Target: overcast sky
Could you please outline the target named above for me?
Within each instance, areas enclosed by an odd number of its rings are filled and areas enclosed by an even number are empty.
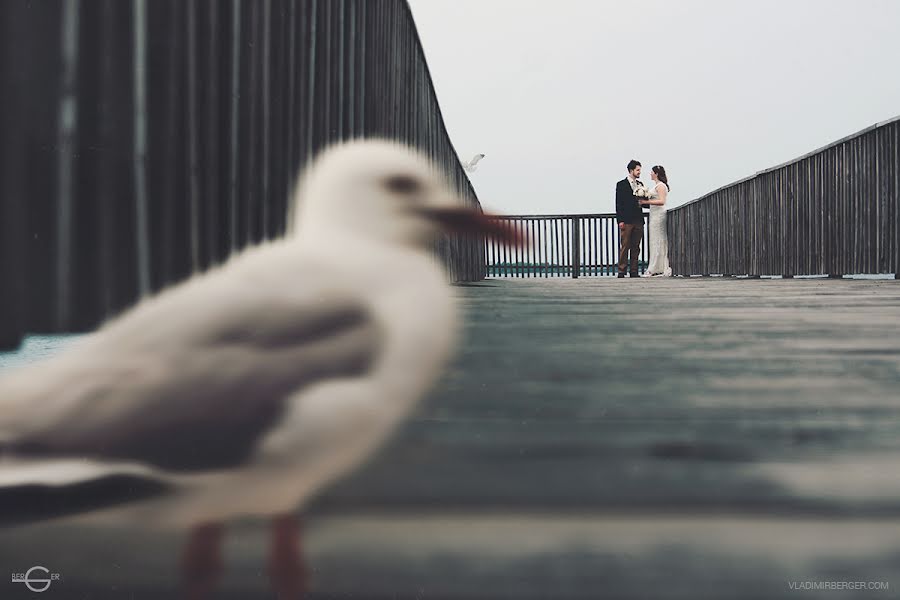
[[[464,161],[479,151],[487,155],[471,178],[484,207],[513,214],[535,214],[614,211],[614,183],[625,176],[625,164],[633,157],[643,162],[647,182],[651,164],[663,164],[669,173],[673,207],[752,173],[791,159],[900,113],[900,0],[758,0],[743,2],[716,0],[647,0],[640,2],[593,0],[410,0],[450,137]]]

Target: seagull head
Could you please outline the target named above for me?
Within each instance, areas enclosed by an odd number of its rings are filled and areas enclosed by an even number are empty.
[[[299,238],[319,238],[347,234],[361,240],[427,248],[440,236],[447,233],[468,233],[496,237],[507,243],[517,243],[512,230],[452,192],[445,178],[432,162],[415,150],[398,142],[383,140],[356,140],[331,147],[316,158],[305,173],[294,199],[294,228]]]

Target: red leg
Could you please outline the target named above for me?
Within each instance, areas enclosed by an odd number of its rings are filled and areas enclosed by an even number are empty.
[[[221,553],[221,543],[223,528],[222,523],[207,523],[193,527],[190,533],[182,560],[182,572],[185,597],[189,600],[203,600],[210,598],[222,566]]]
[[[272,521],[272,540],[269,559],[269,577],[279,600],[297,600],[303,597],[308,588],[308,579],[300,548],[300,523],[297,517],[291,514],[275,517]]]

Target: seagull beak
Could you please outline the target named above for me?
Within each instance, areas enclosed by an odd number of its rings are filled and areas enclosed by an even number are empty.
[[[451,233],[459,233],[478,234],[495,239],[512,246],[521,246],[525,241],[522,235],[513,228],[509,222],[496,215],[486,214],[477,209],[462,207],[447,207],[443,208],[425,208],[421,209],[425,216],[438,223],[445,230]]]

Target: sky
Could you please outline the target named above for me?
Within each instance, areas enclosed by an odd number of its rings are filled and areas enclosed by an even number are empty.
[[[479,152],[486,155],[470,177],[484,208],[509,214],[556,214],[614,212],[614,183],[626,176],[625,164],[634,157],[644,164],[643,181],[649,182],[649,167],[659,163],[666,168],[671,188],[670,206],[680,205],[722,186],[797,157],[874,124],[900,115],[900,0],[644,0],[640,2],[596,0],[409,0],[451,140],[464,161]]]

